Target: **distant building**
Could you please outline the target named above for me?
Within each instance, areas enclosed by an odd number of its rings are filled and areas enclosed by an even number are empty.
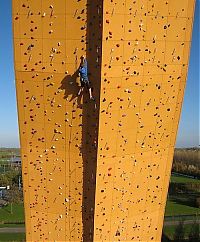
[[[13,156],[15,157],[11,157],[10,160],[12,166],[21,166],[21,157],[19,156]]]
[[[21,157],[19,156],[14,156],[10,158],[10,162],[21,162]]]

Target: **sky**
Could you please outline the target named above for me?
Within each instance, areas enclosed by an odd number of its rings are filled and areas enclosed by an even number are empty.
[[[0,143],[0,147],[19,147],[19,142],[18,123],[16,102],[15,83],[13,53],[12,24],[12,0],[0,0],[0,74]],[[200,0],[196,0],[196,6],[195,17],[192,41],[192,45],[190,57],[190,61],[188,77],[183,106],[177,138],[176,147],[188,147],[199,146],[199,115],[200,111],[199,106],[199,56],[199,33],[200,31],[199,26],[200,4]]]

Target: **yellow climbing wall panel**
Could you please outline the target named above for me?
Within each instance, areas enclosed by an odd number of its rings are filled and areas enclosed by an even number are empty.
[[[13,0],[13,28],[16,83],[22,160],[26,231],[26,241],[160,241],[168,186],[174,147],[187,75],[195,0],[189,0],[71,0]],[[89,100],[86,90],[82,96],[77,96],[80,84],[77,74],[81,55],[87,56],[89,75],[94,90],[95,102]]]
[[[164,212],[176,135],[186,81],[195,1],[183,0],[120,0],[105,0],[103,7],[103,20],[101,86],[99,118],[99,125],[95,207],[94,241],[160,241],[162,229]]]
[[[98,117],[98,113],[95,109],[94,103],[89,102],[87,95],[77,98],[78,88],[78,70],[81,56],[85,55],[90,65],[91,77],[95,86],[94,94],[98,101],[100,78],[100,58],[98,62],[101,50],[101,32],[96,33],[96,29],[101,22],[102,15],[99,9],[98,1],[90,3],[86,0],[69,1],[63,0],[13,0],[13,23],[15,58],[16,82],[19,118],[21,148],[23,164],[24,197],[26,221],[26,235],[27,241],[81,241],[82,236],[86,241],[92,240],[92,234],[94,206],[94,197],[95,183],[96,148]],[[90,32],[86,31],[90,24]]]

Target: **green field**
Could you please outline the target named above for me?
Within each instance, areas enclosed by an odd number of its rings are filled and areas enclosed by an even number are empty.
[[[20,224],[18,224],[12,223],[14,224],[0,224],[0,228],[11,228],[9,227],[14,228],[21,227],[25,227],[25,224],[24,223]]]
[[[23,227],[26,225],[24,224],[16,224],[12,222],[20,222],[24,221],[24,209],[23,204],[13,204],[13,214],[10,213],[10,205],[0,208],[0,223],[5,222],[9,222],[12,224],[0,224],[0,228],[4,228],[6,227],[10,228],[10,227],[14,228],[19,227]],[[14,234],[8,233],[0,233],[0,241],[15,241],[20,242],[25,241],[25,234],[23,233],[12,233]]]
[[[173,175],[172,174],[170,181],[172,183],[200,183],[200,180],[198,179],[196,179],[184,177]]]
[[[200,214],[200,209],[198,208],[185,205],[180,204],[172,201],[167,201],[167,203],[165,213],[166,216],[183,215],[198,214]]]
[[[199,195],[195,194],[190,195],[192,196],[181,194],[170,195],[168,198],[167,204],[166,206],[165,215],[169,216],[178,215],[185,215],[196,214],[196,213],[200,214],[200,209],[196,207],[195,206],[193,200]],[[182,183],[180,184],[189,183],[193,183],[197,184],[198,182],[200,185],[200,180],[184,177],[173,175],[172,174],[170,183]]]
[[[25,234],[23,233],[12,233],[14,234],[6,233],[1,233],[0,236],[0,241],[5,241],[9,242],[7,241],[11,242],[12,240],[12,242],[15,241],[20,242],[25,241]]]
[[[10,213],[10,205],[8,205],[2,208],[0,208],[0,222],[4,221],[5,222],[13,222],[24,221],[24,209],[23,204],[13,204],[13,214]]]
[[[165,216],[169,216],[190,215],[194,215],[196,214],[200,215],[200,208],[194,207],[195,206],[194,199],[198,196],[198,192],[197,194],[194,193],[190,195],[182,193],[179,194],[169,195],[165,211]],[[194,184],[200,183],[200,180],[184,177],[173,175],[172,174],[170,182],[173,183],[185,184],[192,183],[196,183]],[[173,239],[174,235],[177,225],[173,225],[169,226],[165,226],[163,230],[164,233],[168,238]],[[193,225],[191,224],[189,225],[184,225],[185,238],[188,238],[188,236],[190,232]]]

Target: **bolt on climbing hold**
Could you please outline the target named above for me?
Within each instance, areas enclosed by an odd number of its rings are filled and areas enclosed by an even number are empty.
[[[78,12],[78,9],[76,9],[73,17],[75,18]]]
[[[58,52],[57,51],[57,49],[56,48],[52,48],[51,52],[52,51],[54,53]]]
[[[30,44],[27,49],[29,51],[31,51],[34,46],[33,44]]]

